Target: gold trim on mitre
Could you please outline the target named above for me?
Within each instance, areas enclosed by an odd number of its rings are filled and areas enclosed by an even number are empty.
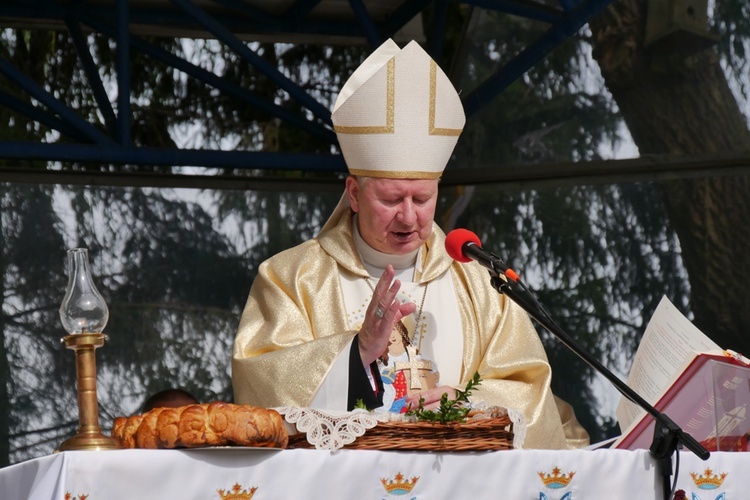
[[[385,134],[394,132],[394,98],[395,86],[394,82],[395,78],[395,60],[391,59],[387,62],[386,83],[386,123],[382,126],[338,126],[334,125],[334,129],[337,134]]]
[[[395,59],[391,59],[387,63],[386,82],[386,121],[385,125],[379,126],[334,126],[334,132],[344,134],[382,134],[394,132],[394,123]],[[430,63],[429,88],[429,109],[428,126],[430,135],[455,136],[459,136],[462,132],[463,128],[440,128],[435,126],[436,103],[437,87],[437,65],[433,59]],[[352,172],[350,172],[354,175],[362,175]]]
[[[454,129],[450,128],[439,128],[435,127],[436,100],[437,90],[437,65],[434,60],[430,60],[430,84],[429,107],[429,134],[432,135],[453,136],[458,137],[461,133],[463,129],[461,128]]]
[[[401,50],[393,40],[388,39],[369,56],[362,63],[352,74],[347,80],[341,88],[332,109],[332,113],[335,114],[339,107],[343,103],[368,80]]]
[[[410,171],[406,170],[402,171],[396,170],[385,171],[379,170],[374,170],[356,169],[350,168],[349,172],[351,175],[363,177],[385,178],[398,179],[438,179],[442,176],[442,172],[418,171]]]

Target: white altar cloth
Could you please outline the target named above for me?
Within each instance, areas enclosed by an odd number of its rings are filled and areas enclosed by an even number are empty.
[[[521,450],[467,453],[446,453],[345,450],[334,452],[302,449],[280,450],[237,448],[218,448],[194,450],[160,450],[70,451],[39,458],[0,469],[0,500],[80,500],[171,499],[220,500],[224,498],[250,499],[394,499],[415,500],[438,499],[537,499],[560,500],[601,499],[662,499],[662,490],[653,459],[646,450],[581,450],[565,451]],[[713,453],[706,463],[689,452],[681,452],[678,487],[686,491],[688,499],[747,499],[747,474],[750,469],[750,453]],[[228,493],[240,493],[238,497],[229,497]]]

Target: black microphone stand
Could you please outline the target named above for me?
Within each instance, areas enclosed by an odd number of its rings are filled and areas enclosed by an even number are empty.
[[[710,454],[702,445],[667,416],[656,409],[590,354],[553,321],[537,304],[518,293],[511,284],[513,282],[504,280],[505,272],[501,261],[497,260],[493,264],[494,271],[490,270],[491,280],[492,285],[499,293],[504,294],[526,311],[529,315],[590,366],[603,375],[613,384],[622,395],[643,409],[656,420],[653,440],[649,451],[655,459],[663,482],[664,500],[670,500],[671,489],[670,485],[672,473],[672,456],[677,451],[679,444],[683,445],[703,460],[707,460]]]

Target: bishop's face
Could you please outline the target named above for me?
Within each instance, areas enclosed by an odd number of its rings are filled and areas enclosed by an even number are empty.
[[[380,252],[392,254],[406,254],[419,248],[429,237],[431,233],[438,193],[438,179],[390,179],[370,178],[360,179],[350,176],[346,182],[346,189],[352,209],[358,213],[358,229],[363,239],[372,247]]]

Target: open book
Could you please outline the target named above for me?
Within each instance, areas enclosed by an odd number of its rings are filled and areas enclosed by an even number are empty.
[[[724,351],[690,322],[665,296],[650,320],[635,356],[627,384],[655,408],[669,417],[710,451],[723,450],[744,450],[747,445],[746,435],[750,430],[750,419],[745,418],[750,401],[750,367],[748,360],[739,355]],[[623,434],[613,443],[614,448],[637,449],[650,447],[654,432],[654,419],[641,408],[623,397],[616,413]]]

